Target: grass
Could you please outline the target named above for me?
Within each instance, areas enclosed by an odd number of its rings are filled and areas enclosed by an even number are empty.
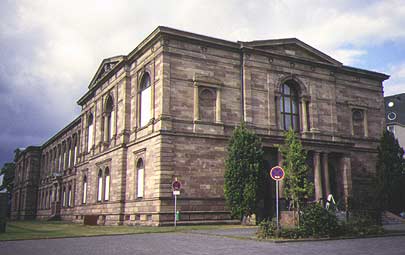
[[[174,227],[157,227],[135,226],[88,226],[65,222],[54,222],[32,221],[16,221],[14,222],[7,222],[6,233],[0,233],[0,241],[11,240],[40,239],[54,238],[71,237],[94,236],[109,235],[132,234],[159,233],[164,233],[178,231],[205,230],[240,228],[240,225],[227,225],[183,226],[179,226],[175,229]]]

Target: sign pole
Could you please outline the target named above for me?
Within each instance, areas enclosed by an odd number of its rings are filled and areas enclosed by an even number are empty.
[[[177,222],[177,217],[180,217],[178,213],[177,212],[177,195],[180,195],[181,183],[175,177],[175,179],[172,183],[172,189],[174,197],[174,228],[176,228]]]
[[[277,231],[279,231],[279,193],[278,195],[279,190],[278,192],[279,181],[276,181],[276,217]]]
[[[177,221],[176,217],[177,207],[177,195],[174,195],[174,226],[176,229],[176,222],[177,224],[176,220]]]
[[[283,180],[284,176],[285,178],[285,173],[283,168],[279,166],[276,166],[270,169],[270,176],[276,183],[276,215],[277,233],[279,230],[279,181]]]

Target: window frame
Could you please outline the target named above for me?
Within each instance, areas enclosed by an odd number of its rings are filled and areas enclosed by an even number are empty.
[[[279,108],[280,106],[280,123],[283,130],[287,131],[291,128],[297,132],[300,130],[300,115],[299,110],[300,112],[299,101],[299,95],[297,90],[296,85],[289,81],[282,83],[281,90]],[[289,125],[285,124],[288,122],[285,120],[289,120]]]

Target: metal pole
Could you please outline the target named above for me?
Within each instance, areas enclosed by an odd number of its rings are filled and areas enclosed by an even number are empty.
[[[276,181],[276,216],[277,232],[279,229],[279,210],[278,206],[279,208],[278,204],[279,200],[278,187],[279,181]]]
[[[174,205],[174,226],[176,229],[176,219],[177,205],[177,195],[173,195],[175,196]]]

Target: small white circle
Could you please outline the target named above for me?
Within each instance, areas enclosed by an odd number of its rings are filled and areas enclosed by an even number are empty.
[[[397,113],[392,112],[388,113],[388,116],[387,116],[390,121],[391,119],[391,121],[396,119],[397,115],[395,114]]]
[[[390,101],[388,104],[388,108],[389,106],[390,108],[394,106],[394,102]]]

